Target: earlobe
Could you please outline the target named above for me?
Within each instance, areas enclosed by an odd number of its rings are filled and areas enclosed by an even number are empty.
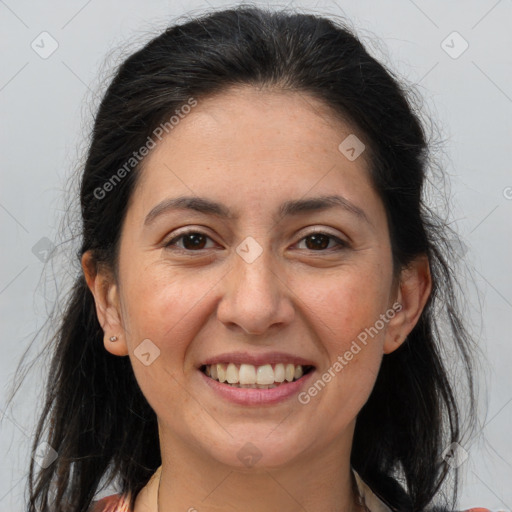
[[[128,351],[125,338],[119,302],[118,289],[112,274],[103,267],[100,268],[95,262],[93,256],[89,250],[82,257],[81,263],[87,285],[94,298],[97,318],[104,332],[104,345],[106,350],[115,355],[127,355]]]
[[[410,333],[418,321],[430,295],[432,286],[430,268],[428,259],[426,255],[421,255],[416,258],[405,268],[401,272],[396,301],[402,305],[401,309],[389,323],[383,348],[383,352],[387,354],[391,353],[404,343]]]

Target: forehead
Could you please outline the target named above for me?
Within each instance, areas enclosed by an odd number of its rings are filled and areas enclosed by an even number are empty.
[[[369,177],[366,152],[351,162],[340,149],[340,144],[350,136],[363,139],[362,134],[354,127],[334,114],[323,102],[304,93],[262,90],[251,87],[235,87],[220,94],[203,99],[164,136],[143,162],[137,193],[131,197],[146,209],[169,196],[194,195],[228,198],[233,205],[238,202],[239,209],[245,206],[255,208],[275,200],[281,203],[284,195],[297,197],[313,195],[325,195],[339,192],[349,199],[355,199],[362,194],[369,200],[371,194],[376,199]]]
[[[306,93],[263,89],[245,86],[246,87],[233,87],[221,93],[199,100],[198,104],[189,114],[184,116],[159,146],[185,144],[188,150],[195,143],[198,153],[206,153],[233,158],[248,158],[256,152],[260,159],[266,160],[265,152],[271,158],[275,158],[275,152],[279,153],[283,159],[295,157],[299,155],[307,160],[316,159],[321,153],[328,157],[339,156],[338,146],[348,135],[357,133],[359,138],[364,138],[356,127],[344,120],[322,101]],[[366,155],[361,154],[360,166]]]

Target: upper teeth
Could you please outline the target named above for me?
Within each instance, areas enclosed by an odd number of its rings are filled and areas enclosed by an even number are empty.
[[[267,364],[260,366],[255,366],[251,364],[246,364],[236,365],[232,363],[227,364],[223,363],[206,365],[205,373],[212,378],[221,382],[226,382],[230,384],[234,384],[249,385],[253,384],[264,385],[270,385],[286,381],[290,382],[301,377],[304,372],[302,365],[287,364],[279,363],[274,366]]]

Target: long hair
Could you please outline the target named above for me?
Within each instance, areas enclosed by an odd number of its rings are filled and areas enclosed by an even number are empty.
[[[97,113],[80,184],[81,246],[77,258],[91,250],[97,263],[116,271],[121,227],[141,170],[141,161],[128,170],[102,200],[103,187],[161,125],[193,97],[196,101],[239,84],[313,95],[359,129],[367,143],[371,179],[387,211],[395,275],[421,253],[429,257],[433,290],[416,326],[399,349],[384,356],[373,391],[357,417],[350,463],[377,494],[395,509],[415,511],[432,510],[442,493],[446,507],[456,506],[458,474],[442,458],[444,448],[462,439],[462,409],[447,367],[457,360],[462,368],[463,386],[470,423],[475,403],[472,350],[474,343],[461,317],[453,262],[448,258],[455,234],[426,204],[425,187],[431,162],[427,132],[406,90],[397,77],[369,54],[353,30],[344,22],[310,14],[267,10],[246,5],[205,14],[168,28],[122,62],[103,97]],[[47,443],[59,454],[53,463],[41,469],[30,463],[28,512],[87,512],[101,481],[118,482],[120,492],[134,499],[161,463],[157,419],[136,382],[129,358],[113,356],[103,348],[103,332],[96,316],[94,300],[81,271],[76,275],[50,347],[52,358],[46,385],[45,399],[33,446],[35,451],[48,427]],[[450,492],[440,491],[450,481]]]

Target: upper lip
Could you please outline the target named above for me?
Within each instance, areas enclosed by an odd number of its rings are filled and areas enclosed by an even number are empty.
[[[209,358],[202,362],[199,366],[216,364],[219,363],[250,364],[257,366],[261,366],[267,364],[287,363],[292,364],[306,366],[314,366],[313,362],[304,358],[295,355],[279,352],[262,353],[258,354],[245,352],[232,352],[228,353],[223,353]]]

